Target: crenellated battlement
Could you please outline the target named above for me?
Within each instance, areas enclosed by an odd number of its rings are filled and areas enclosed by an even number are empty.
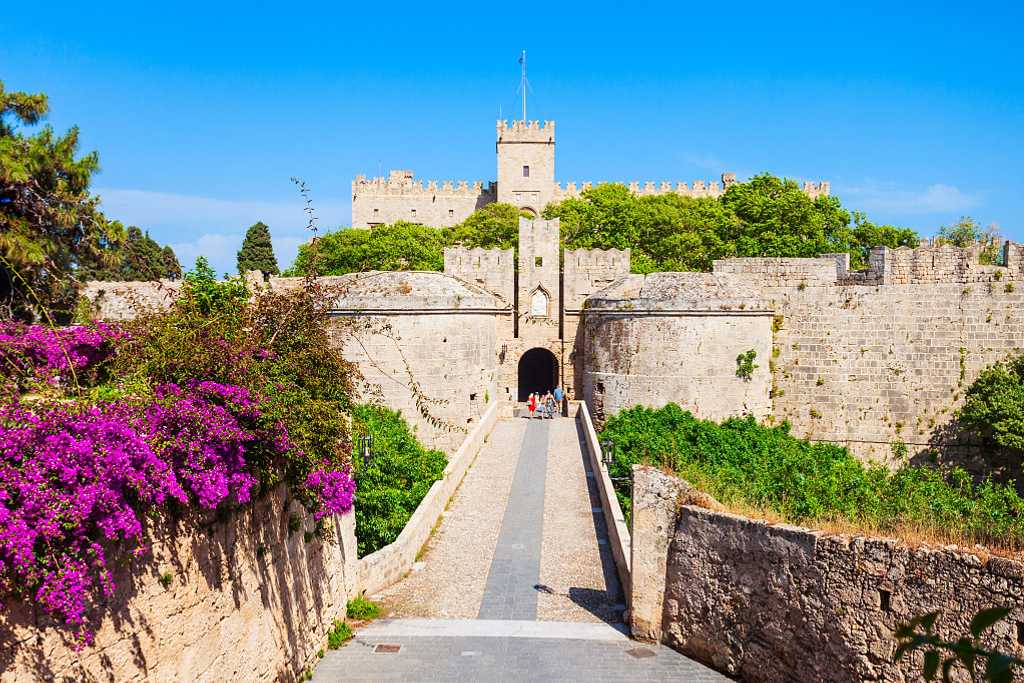
[[[966,247],[957,247],[939,239],[922,239],[917,247],[874,247],[868,255],[868,268],[860,271],[849,271],[843,262],[839,262],[838,277],[843,284],[905,284],[990,282],[1004,280],[1024,280],[1024,245],[1008,241],[1000,245],[989,242],[978,242]],[[984,254],[996,255],[999,264],[982,263]]]
[[[514,282],[515,254],[513,249],[486,249],[480,248],[446,247],[443,254],[445,273],[481,286],[500,297],[508,306],[514,301]]]
[[[439,195],[453,197],[478,197],[483,194],[496,194],[496,185],[493,181],[486,185],[481,181],[453,180],[416,180],[411,170],[391,170],[388,177],[378,177],[368,178],[360,173],[352,182],[352,191],[354,196],[362,195],[385,196],[428,196]]]
[[[735,173],[727,172],[722,174],[721,181],[714,180],[710,181],[696,180],[689,184],[685,182],[655,181],[633,181],[625,184],[635,196],[651,196],[671,194],[699,198],[704,197],[717,198],[723,195],[728,188],[737,182]],[[556,200],[579,197],[581,193],[593,187],[595,183],[587,182],[581,183],[569,182],[564,185],[556,183],[554,196]],[[817,183],[805,182],[802,189],[812,199],[829,194],[830,186],[828,181],[822,181]]]
[[[628,272],[630,263],[631,253],[630,249],[621,250],[617,249],[578,249],[574,250],[565,250],[564,257],[566,268],[570,266],[577,271],[589,271],[607,269]]]
[[[514,120],[510,123],[504,120],[498,120],[496,126],[497,143],[517,143],[521,142],[542,143],[553,143],[555,135],[555,121],[551,120],[541,122],[536,120],[527,121],[519,120]]]

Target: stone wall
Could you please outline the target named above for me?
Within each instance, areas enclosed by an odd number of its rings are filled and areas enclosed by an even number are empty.
[[[496,189],[494,183],[485,186],[482,182],[454,181],[414,180],[412,171],[392,170],[388,177],[367,178],[359,174],[352,182],[352,227],[363,228],[400,221],[412,222],[437,227],[447,227],[461,222],[475,211],[496,200]]]
[[[769,389],[772,315],[758,298],[730,276],[701,273],[660,273],[646,276],[630,275],[588,299],[584,312],[583,397],[592,408],[598,424],[621,410],[637,405],[659,407],[673,401],[701,418],[718,420],[746,412],[763,419],[770,414]],[[757,366],[749,378],[737,377],[737,356],[753,349]]]
[[[776,312],[774,342],[773,411],[776,420],[789,420],[796,436],[846,443],[858,456],[885,461],[892,455],[892,441],[905,441],[911,454],[933,446],[959,443],[954,424],[954,411],[962,405],[964,392],[984,367],[1024,348],[1024,288],[1007,281],[968,284],[950,283],[868,286],[792,287],[765,289],[765,295]]]
[[[85,284],[80,296],[90,303],[99,319],[112,321],[132,319],[146,310],[167,308],[177,296],[182,281],[161,280],[152,282],[108,282],[90,281]]]
[[[799,527],[769,523],[687,504],[686,483],[648,467],[634,468],[631,618],[635,636],[648,636],[744,681],[921,681],[921,655],[893,664],[895,627],[918,615],[942,609],[936,631],[951,640],[967,632],[971,617],[980,609],[1000,605],[1014,608],[1009,616],[984,638],[985,645],[1022,658],[1024,651],[1018,635],[1024,621],[1024,563],[950,547],[911,547],[895,540],[831,534]]]
[[[43,614],[22,603],[6,603],[0,617],[0,681],[6,683],[48,680],[145,681],[294,681],[305,668],[315,662],[334,620],[344,615],[347,600],[356,593],[354,515],[350,513],[333,520],[337,543],[305,542],[303,531],[289,532],[289,503],[282,488],[222,521],[211,521],[198,527],[193,520],[155,524],[151,534],[152,557],[137,559],[115,572],[116,593],[105,608],[94,645],[77,652]]]

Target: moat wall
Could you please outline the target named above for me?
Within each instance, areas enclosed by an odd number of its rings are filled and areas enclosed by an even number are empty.
[[[23,603],[8,602],[0,618],[0,680],[6,683],[48,680],[143,681],[216,681],[295,680],[304,668],[315,662],[334,620],[344,616],[347,600],[356,593],[356,550],[353,512],[333,519],[336,542],[305,541],[303,530],[289,531],[290,504],[283,486],[249,507],[237,511],[222,521],[157,523],[150,532],[151,555],[130,561],[114,574],[117,590],[109,604],[103,607],[95,644],[78,652],[44,614]]]
[[[955,547],[912,547],[891,539],[856,537],[761,521],[686,504],[689,487],[683,481],[647,467],[634,468],[631,619],[634,635],[664,642],[679,651],[744,681],[921,681],[921,655],[893,664],[896,626],[924,613],[942,609],[936,632],[952,641],[967,632],[970,619],[978,610],[998,605],[1014,608],[1008,618],[995,626],[983,639],[984,645],[1020,657],[1024,655],[1017,633],[1024,618],[1024,563],[972,553]]]

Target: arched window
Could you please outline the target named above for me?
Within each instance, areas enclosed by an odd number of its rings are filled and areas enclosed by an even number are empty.
[[[539,288],[533,292],[531,299],[530,315],[544,317],[548,316],[548,305],[549,301],[547,293],[543,289]]]

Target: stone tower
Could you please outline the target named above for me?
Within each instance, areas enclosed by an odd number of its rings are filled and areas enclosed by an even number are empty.
[[[504,121],[498,121],[496,146],[497,156],[497,201],[512,204],[535,216],[539,216],[547,204],[554,199],[556,184],[554,178],[555,121],[513,121],[511,125]]]

